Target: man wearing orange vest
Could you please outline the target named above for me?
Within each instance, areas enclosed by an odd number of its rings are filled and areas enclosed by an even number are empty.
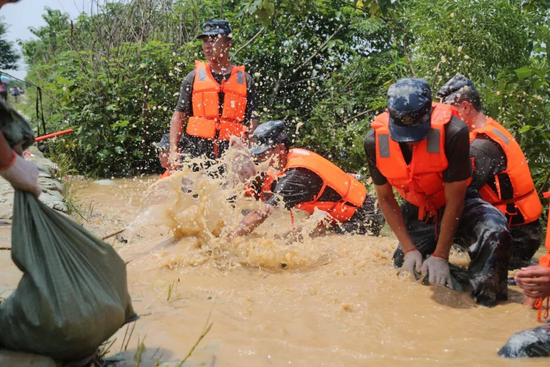
[[[303,149],[290,149],[284,122],[279,119],[260,125],[252,135],[253,146],[251,153],[259,163],[268,161],[273,171],[260,178],[254,188],[258,197],[265,201],[263,208],[249,213],[241,222],[232,236],[240,236],[250,233],[266,219],[281,202],[287,210],[298,209],[311,214],[317,209],[326,212],[329,216],[326,224],[337,233],[353,233],[378,235],[384,223],[382,215],[376,211],[373,198],[367,196],[367,190],[359,181],[316,153]]]
[[[376,189],[379,204],[387,221],[400,243],[394,255],[394,264],[412,275],[427,278],[432,285],[451,286],[451,278],[448,260],[451,247],[455,243],[467,249],[471,259],[468,272],[473,298],[477,303],[493,307],[498,301],[507,299],[507,272],[511,239],[507,229],[505,217],[496,208],[482,200],[474,189],[469,189],[470,171],[468,128],[457,116],[457,111],[453,107],[432,102],[432,91],[424,79],[405,78],[399,80],[388,89],[387,100],[388,111],[377,116],[372,124],[373,129],[367,134],[364,144],[371,175]],[[397,203],[393,190],[397,191],[404,200],[401,208]]]
[[[542,206],[534,185],[527,162],[520,146],[511,134],[501,125],[483,113],[479,94],[473,83],[465,77],[459,74],[447,82],[436,95],[443,103],[450,104],[456,107],[462,119],[468,126],[470,133],[470,156],[473,166],[472,185],[480,194],[484,200],[497,207],[507,218],[510,233],[513,239],[509,269],[516,269],[530,265],[531,259],[540,246],[542,237],[542,226],[539,219],[542,211]]]
[[[249,133],[253,131],[259,122],[256,116],[256,93],[252,77],[245,71],[244,66],[235,66],[230,63],[229,54],[232,43],[232,27],[226,20],[212,20],[204,23],[201,34],[197,37],[203,41],[202,48],[208,62],[196,61],[194,70],[189,73],[182,82],[179,99],[171,121],[170,132],[170,158],[173,166],[177,166],[180,160],[177,148],[180,148],[185,158],[192,158],[204,156],[210,159],[217,159],[227,150],[231,137],[247,138]],[[187,123],[184,129],[186,119]]]
[[[538,266],[530,266],[526,268],[522,268],[516,275],[515,279],[517,284],[524,292],[528,299],[537,299],[539,311],[538,318],[540,322],[544,311],[544,318],[548,320],[550,303],[550,219],[549,217],[546,240],[546,245],[547,253],[540,258]],[[550,324],[548,324],[531,329],[524,330],[513,335],[499,352],[499,355],[510,358],[523,357],[550,357]],[[550,199],[550,191],[543,196]]]

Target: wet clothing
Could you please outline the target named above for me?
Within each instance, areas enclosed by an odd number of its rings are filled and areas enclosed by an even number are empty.
[[[215,159],[215,140],[195,136],[184,133],[180,142],[180,148],[183,154],[191,158],[205,156],[210,159]],[[180,90],[180,95],[175,110],[179,112],[185,112],[188,117],[195,116],[193,97],[194,82],[197,76],[196,70],[192,70],[183,80]],[[257,106],[257,98],[254,83],[252,78],[248,73],[244,72],[244,77],[246,85],[246,107],[244,113],[242,124],[246,126],[250,126],[250,121],[255,117]],[[230,79],[232,73],[226,74],[219,74],[211,73],[212,77],[219,85]],[[219,117],[223,114],[225,102],[225,93],[218,93],[218,105]],[[229,142],[225,140],[217,142],[218,156],[220,156],[229,148]]]
[[[449,123],[445,125],[445,154],[448,162],[448,166],[442,173],[443,177],[443,181],[448,183],[466,180],[470,177],[471,164],[469,159],[464,159],[464,154],[468,157],[469,145],[467,140],[468,134],[468,128],[460,119],[453,117]],[[379,185],[383,185],[388,182],[376,166],[376,151],[375,132],[372,128],[366,136],[364,140],[364,147],[371,176],[374,184]],[[406,162],[409,163],[412,158],[412,147],[405,143],[399,143],[401,150]]]
[[[269,191],[271,187],[270,181],[285,175],[286,171],[296,168],[300,168],[315,173],[322,181],[321,186],[312,199],[301,202],[295,206],[297,209],[312,213],[317,209],[326,212],[335,220],[339,222],[346,222],[352,217],[358,207],[362,205],[366,198],[367,194],[366,188],[356,179],[345,172],[331,162],[319,155],[310,151],[303,149],[290,149],[287,155],[287,160],[285,168],[281,172],[268,174],[264,183],[265,191]],[[326,199],[322,196],[327,188],[331,189],[331,194],[336,194],[334,199]]]
[[[455,242],[467,250],[471,258],[468,271],[472,288],[472,296],[477,303],[492,307],[497,301],[507,299],[507,271],[510,254],[511,238],[504,215],[493,206],[482,200],[478,192],[470,187],[465,196],[463,213],[455,237]],[[439,172],[442,182],[447,183],[463,181],[469,179],[471,166],[469,155],[469,134],[467,126],[453,114],[448,123],[444,125],[445,132],[443,148],[448,164],[446,168]],[[421,215],[418,207],[405,200],[401,207],[404,219],[413,242],[424,257],[435,252],[441,221],[445,207],[438,208],[437,213]],[[385,185],[388,181],[378,168],[376,136],[374,131],[370,131],[365,138],[364,144],[367,160],[373,181],[377,185]],[[399,144],[405,163],[412,166],[420,163],[414,162],[411,145]],[[394,266],[401,267],[405,258],[400,244],[394,254]]]
[[[468,269],[468,273],[472,287],[472,296],[477,303],[486,306],[493,306],[498,300],[507,300],[507,274],[511,243],[512,239],[507,230],[507,224],[504,215],[493,206],[482,200],[477,191],[470,187],[467,191],[464,203],[464,209],[454,240],[455,244],[467,250],[471,260]],[[405,201],[401,207],[405,222],[413,242],[424,258],[435,251],[437,243],[436,233],[440,233],[440,226],[444,208],[439,209],[437,220],[431,218],[427,221],[418,220],[418,208]],[[403,265],[404,255],[400,244],[394,254],[394,264],[397,268]]]
[[[376,167],[389,183],[405,200],[419,208],[419,219],[424,218],[427,212],[433,214],[440,208],[445,205],[444,183],[442,174],[449,166],[445,146],[445,126],[449,124],[454,114],[458,114],[455,108],[451,106],[433,103],[431,113],[431,118],[425,138],[415,143],[407,144],[407,152],[410,152],[410,156],[405,156],[399,143],[391,138],[391,130],[390,115],[386,112],[376,116],[371,126],[375,131],[376,159]],[[467,155],[463,159],[468,159]]]
[[[540,246],[542,234],[542,226],[539,219],[542,207],[534,187],[525,158],[518,144],[509,133],[503,131],[504,128],[489,118],[487,125],[476,134],[471,135],[471,143],[470,154],[473,166],[472,181],[472,186],[479,191],[483,199],[496,206],[506,215],[510,229],[510,233],[513,238],[512,253],[509,265],[510,270],[516,269],[530,265],[530,261]],[[513,187],[514,180],[510,179],[510,173],[520,176],[516,179],[524,182],[526,195],[517,206],[513,201],[505,205],[498,205],[498,199],[494,193],[499,192],[503,200],[511,199],[519,193]],[[514,164],[520,168],[521,172],[507,170],[508,160],[504,148],[510,146],[507,150],[509,155],[514,154],[519,161]],[[498,126],[499,130],[491,138],[488,134],[480,132]]]
[[[515,139],[506,129],[491,118],[487,118],[487,122],[483,127],[472,130],[470,134],[470,140],[474,141],[479,137],[489,138],[493,142],[497,144],[504,154],[506,164],[503,170],[486,179],[483,185],[478,189],[483,199],[496,206],[508,218],[510,227],[533,222],[539,219],[542,210],[542,206],[534,185],[527,162],[521,148]]]
[[[543,228],[539,219],[535,221],[527,224],[511,227],[510,226],[509,231],[513,239],[510,262],[509,263],[509,270],[519,269],[523,267],[533,265],[532,260],[533,257],[538,250],[541,244],[541,240],[543,233]]]
[[[514,334],[498,352],[499,356],[510,358],[527,357],[550,357],[550,325],[541,326],[531,329],[524,330]]]
[[[271,181],[268,189],[265,183],[257,184],[253,188],[259,196],[263,197],[267,204],[277,207],[281,202],[287,210],[298,209],[301,204],[314,201],[323,188],[323,179],[316,173],[305,168],[298,167],[285,170],[283,175],[277,176],[276,180]],[[352,216],[347,220],[338,226],[334,226],[334,230],[338,233],[353,233],[378,235],[384,224],[384,220],[379,208],[375,203],[375,199],[371,197],[367,197],[355,210]],[[326,187],[318,199],[319,202],[331,202],[335,203],[342,200],[342,196],[329,186]]]

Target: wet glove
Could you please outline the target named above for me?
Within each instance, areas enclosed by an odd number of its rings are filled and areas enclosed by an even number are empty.
[[[421,270],[422,277],[428,276],[429,283],[433,285],[440,285],[452,287],[449,265],[448,261],[432,255],[423,263]]]
[[[420,273],[423,259],[422,255],[419,251],[415,249],[410,251],[405,254],[404,260],[401,271],[409,272],[416,280],[416,273]]]
[[[30,192],[37,197],[42,193],[38,183],[39,172],[37,167],[34,163],[26,161],[25,159],[13,152],[14,157],[8,165],[0,169],[0,175],[9,182],[14,188]]]

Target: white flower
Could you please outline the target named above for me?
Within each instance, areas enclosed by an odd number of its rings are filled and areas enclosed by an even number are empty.
[[[457,50],[459,53],[462,52],[462,46],[459,46],[457,49]]]

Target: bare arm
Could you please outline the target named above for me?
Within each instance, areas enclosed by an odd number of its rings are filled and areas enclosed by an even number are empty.
[[[434,254],[443,259],[448,260],[450,250],[452,246],[455,234],[461,218],[464,205],[464,199],[469,180],[468,180],[449,183],[445,183],[445,189],[446,204],[443,216],[441,222],[441,229]]]
[[[395,198],[392,187],[389,183],[382,185],[375,185],[377,195],[380,208],[388,224],[398,239],[403,249],[404,253],[417,249],[410,236],[406,225],[400,208]]]
[[[246,215],[240,223],[238,227],[229,237],[243,236],[248,234],[253,231],[267,219],[273,210],[273,206],[268,204],[264,204],[260,210],[255,210]]]
[[[180,140],[183,133],[183,130],[186,117],[186,113],[184,112],[175,111],[172,117],[170,125],[170,159],[172,167],[177,160],[177,154],[178,144]]]
[[[250,136],[255,130],[258,127],[259,123],[259,119],[257,117],[253,117],[250,122],[249,131]]]

